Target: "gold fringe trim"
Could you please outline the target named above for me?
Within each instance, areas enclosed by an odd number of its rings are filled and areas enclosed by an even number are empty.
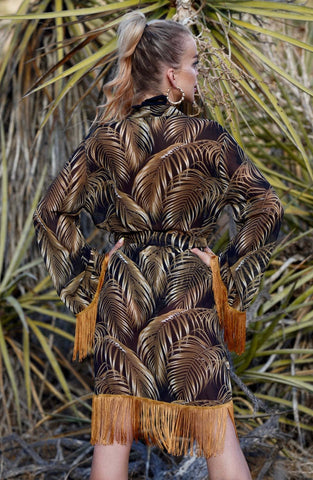
[[[94,337],[97,313],[98,301],[100,293],[104,280],[109,258],[109,255],[105,255],[102,265],[98,283],[96,292],[92,301],[85,309],[76,315],[76,324],[74,345],[73,354],[73,359],[74,361],[79,354],[79,361],[82,361],[92,350],[94,343]]]
[[[224,444],[227,418],[230,417],[234,425],[233,401],[226,404],[208,407],[192,406],[158,401],[145,398],[123,395],[107,395],[101,394],[93,396],[91,435],[91,444],[111,445],[115,441],[124,445],[132,439],[132,434],[136,442],[139,438],[144,440],[147,445],[155,445],[173,455],[193,455],[209,457],[222,453],[224,449]]]
[[[229,305],[228,300],[228,295],[226,287],[222,280],[220,273],[219,261],[217,256],[211,256],[211,266],[213,281],[213,288],[214,298],[219,319],[221,325],[224,330],[224,339],[230,351],[234,351],[239,355],[243,353],[245,349],[246,331],[246,312],[239,311]]]

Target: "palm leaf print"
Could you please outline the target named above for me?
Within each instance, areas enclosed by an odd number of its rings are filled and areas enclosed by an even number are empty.
[[[229,374],[226,368],[224,367],[223,369],[225,373],[223,383],[218,392],[216,398],[215,403],[220,405],[228,402],[232,400],[232,390],[230,378]]]
[[[134,326],[142,325],[151,316],[155,306],[155,302],[151,288],[140,271],[137,265],[131,260],[121,251],[117,251],[111,258],[108,267],[107,276],[107,280],[104,285],[111,279],[115,281],[115,285],[119,285],[120,289],[119,290],[123,296],[119,298],[127,305],[127,312],[132,315],[129,319],[130,324]]]
[[[131,391],[129,385],[125,376],[116,370],[108,370],[106,364],[102,364],[99,369],[95,378],[95,389],[97,394],[126,395],[131,395]]]
[[[182,116],[177,116],[167,121],[164,126],[164,137],[168,143],[183,143],[185,144],[193,142],[195,138],[198,138],[204,130],[206,126],[206,123],[199,119],[194,118],[190,121],[186,121],[186,117]]]
[[[218,329],[218,323],[216,315],[213,312],[209,313],[207,309],[194,308],[196,309],[179,309],[171,311],[155,318],[144,328],[139,337],[138,344],[138,353],[139,357],[148,368],[154,373],[159,385],[165,385],[167,381],[167,371],[168,355],[171,347],[177,340],[204,330],[212,337],[216,336]]]
[[[233,278],[237,291],[240,295],[242,304],[244,309],[250,302],[256,291],[259,287],[263,273],[271,255],[274,245],[275,244],[270,244],[258,249],[257,251],[251,252],[242,259],[237,262],[231,269],[234,273]]]
[[[57,291],[59,292],[62,287],[67,284],[67,282],[71,275],[72,271],[72,264],[69,251],[63,246],[50,229],[46,228],[44,231],[40,230],[38,234],[38,241],[42,253],[47,259],[47,268]],[[40,222],[41,218],[37,216],[37,222]]]
[[[105,283],[104,287],[101,293],[101,300],[99,305],[98,316],[105,325],[108,333],[124,343],[131,341],[134,336],[135,331],[139,329],[142,323],[141,321],[137,326],[135,321],[138,320],[138,316],[135,315],[131,305],[124,299],[124,294],[121,286],[113,279],[109,279]],[[139,316],[139,322],[141,320]]]
[[[84,243],[84,239],[81,231],[77,227],[76,222],[74,217],[70,217],[67,215],[60,214],[56,230],[56,237],[60,239],[63,246],[63,248],[70,250],[73,255],[77,254],[80,250]]]
[[[195,168],[199,171],[199,179],[209,182],[211,177],[218,177],[225,190],[227,185],[226,181],[220,171],[221,157],[220,159],[221,147],[217,142],[205,140],[194,142],[191,144],[174,144],[154,155],[142,169],[136,177],[132,194],[135,201],[150,213],[152,221],[159,221],[164,210],[164,203],[171,188],[175,186],[176,178],[188,169]],[[220,196],[216,197],[220,203],[221,200]],[[192,174],[190,181],[194,180]],[[228,175],[224,172],[225,177]]]
[[[223,369],[220,365],[224,362],[225,356],[224,348],[220,345],[210,346],[209,338],[205,340],[195,336],[189,335],[174,343],[170,350],[168,358],[168,371],[169,389],[173,396],[179,400],[190,402],[194,401],[209,381],[212,383],[221,383],[223,374]]]
[[[158,390],[153,375],[143,364],[131,349],[127,347],[115,338],[107,335],[102,330],[102,325],[97,323],[95,335],[95,355],[103,361],[106,364],[109,371],[115,371],[124,378],[121,385],[121,392],[125,390],[125,383],[128,384],[132,395],[156,399],[158,396]],[[102,366],[101,372],[103,375],[104,369]]]
[[[278,203],[276,207],[274,200],[275,200],[273,191],[269,188],[266,192],[254,188],[251,194],[253,196],[251,201],[247,207],[245,213],[245,225],[241,227],[240,235],[237,239],[236,245],[236,249],[239,255],[246,255],[251,249],[256,250],[261,245],[267,242],[274,228],[277,218],[280,214],[280,208]]]
[[[130,172],[125,151],[125,145],[121,141],[120,136],[117,130],[109,125],[104,125],[97,128],[93,134],[86,141],[86,153],[88,158],[94,166],[104,170],[110,174],[110,178],[114,180],[118,186],[123,185],[128,183],[130,178]]]
[[[83,271],[75,277],[70,279],[72,280],[64,287],[60,290],[59,294],[62,301],[70,308],[75,312],[78,312],[89,305],[96,290],[98,282],[98,279],[93,277],[89,274],[89,275],[84,271]]]
[[[139,258],[138,265],[146,280],[153,289],[153,291],[156,301],[163,296],[167,283],[169,269],[171,264],[175,257],[175,253],[172,248],[168,247],[151,246],[147,247],[139,253]]]
[[[71,211],[71,214],[78,214],[83,207],[85,200],[85,191],[84,187],[87,176],[87,171],[85,151],[82,145],[76,152],[71,161],[65,169],[66,170],[61,171],[53,184],[50,198],[51,202],[54,206],[59,205],[59,210],[56,211],[65,214]]]
[[[172,267],[169,273],[167,287],[165,293],[165,299],[166,303],[176,309],[179,308],[191,308],[204,299],[211,290],[211,271],[197,256],[187,251],[185,251],[177,255]]]
[[[141,167],[143,162],[150,154],[153,149],[154,139],[149,124],[142,121],[142,118],[135,118],[135,117],[126,121],[121,121],[119,127],[120,131],[120,135],[122,139],[128,164],[128,170],[136,172]]]
[[[150,217],[155,221],[159,219],[162,208],[162,203],[168,184],[177,172],[189,167],[189,161],[187,156],[179,152],[182,148],[180,144],[175,144],[155,154],[141,170],[135,179],[132,194],[135,201],[143,208],[150,213]]]
[[[135,230],[151,230],[152,226],[148,215],[129,195],[121,191],[116,188],[114,182],[109,182],[107,185],[107,199],[108,203],[115,205],[115,210],[114,212],[118,218],[120,222],[128,231]]]
[[[188,169],[174,177],[168,188],[168,192],[163,206],[162,225],[163,229],[175,229],[184,231],[193,228],[196,221],[202,220],[203,212],[208,205],[213,211],[223,191],[223,186],[217,178],[205,176],[199,171],[195,169]]]
[[[233,208],[237,232],[220,257],[221,277],[228,290],[228,301],[235,307],[246,308],[256,293],[276,239],[282,214],[280,203],[270,186],[226,131],[215,122],[187,117],[174,107],[169,107],[164,95],[133,108],[128,117],[120,121],[94,127],[61,172],[38,207],[35,216],[37,236],[47,266],[61,297],[77,316],[75,347],[81,359],[91,348],[94,337],[95,397],[96,411],[93,438],[99,443],[115,436],[117,415],[107,415],[108,405],[119,405],[125,418],[130,414],[138,427],[134,434],[173,448],[179,454],[187,449],[196,437],[190,437],[188,432],[195,432],[200,443],[217,435],[217,422],[222,432],[231,406],[231,390],[222,330],[216,310],[212,288],[212,270],[189,249],[212,244],[217,221],[226,205]],[[95,225],[104,230],[110,241],[124,236],[124,244],[109,257],[93,249],[82,236],[79,225],[79,216],[84,209],[90,214]],[[120,438],[127,438],[126,429],[121,425]],[[160,440],[161,425],[167,441]],[[216,453],[205,445],[200,450]],[[104,242],[102,249],[106,253],[110,247]],[[201,418],[209,419],[201,429]],[[236,333],[241,340],[243,328]]]
[[[101,292],[101,300],[99,303],[99,308],[98,315],[101,320],[106,326],[107,331],[110,335],[114,336],[119,340],[124,343],[130,342],[134,338],[134,334],[146,323],[146,316],[138,314],[138,307],[134,301],[129,302],[127,299],[122,287],[115,279],[108,279],[105,284]]]
[[[107,202],[107,186],[110,180],[106,171],[97,169],[97,170],[93,172],[89,172],[88,177],[88,194],[86,197],[84,208],[93,216],[96,211],[98,218],[94,218],[96,222],[99,217],[99,211],[101,208],[101,213],[100,217],[103,221],[106,216],[109,204]]]

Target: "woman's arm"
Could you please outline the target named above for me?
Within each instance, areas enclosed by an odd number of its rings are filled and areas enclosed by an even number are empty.
[[[225,197],[225,204],[230,204],[233,210],[237,229],[235,236],[230,241],[226,249],[220,257],[221,272],[222,278],[228,282],[230,300],[233,306],[245,310],[251,302],[258,290],[264,272],[267,266],[276,243],[283,215],[283,208],[274,190],[256,167],[249,159],[245,158],[232,176]]]
[[[34,214],[34,224],[40,250],[52,279],[54,285],[61,298],[75,315],[89,305],[96,290],[104,254],[100,254],[88,245],[80,230],[79,220],[80,212],[84,208],[88,191],[88,178],[90,174],[87,165],[84,141],[79,147],[51,185],[47,193],[39,204]]]
[[[231,238],[226,248],[219,257],[221,274],[228,291],[228,298],[231,305],[241,310],[245,310],[252,300],[257,292],[259,285],[276,243],[283,215],[282,205],[275,192],[269,183],[234,140],[223,128],[214,123],[210,122],[204,135],[209,139],[213,136],[221,145],[220,170],[225,187],[223,198],[220,207],[220,211],[227,205],[231,205],[236,225],[236,232],[234,238]],[[206,250],[202,252],[195,249],[194,251],[206,264],[210,266],[210,257],[213,252]]]

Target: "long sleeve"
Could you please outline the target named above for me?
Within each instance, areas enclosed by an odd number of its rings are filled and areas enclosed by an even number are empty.
[[[52,279],[54,285],[60,297],[75,315],[89,305],[96,290],[104,256],[93,249],[87,244],[79,228],[79,218],[81,210],[85,207],[86,199],[90,203],[87,186],[90,175],[87,164],[85,146],[83,142],[49,188],[48,192],[39,204],[34,214],[34,225],[40,250]]]
[[[243,311],[248,307],[258,290],[264,272],[267,266],[276,243],[283,215],[282,205],[274,190],[256,167],[243,153],[240,147],[236,146],[237,156],[236,166],[233,170],[223,203],[231,205],[238,232],[230,241],[226,249],[220,257],[221,271],[222,277],[228,288],[230,304]],[[234,142],[228,152],[228,158],[233,159],[228,163],[234,165]],[[238,165],[238,159],[242,162]]]

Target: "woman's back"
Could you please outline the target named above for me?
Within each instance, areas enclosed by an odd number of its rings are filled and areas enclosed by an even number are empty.
[[[117,233],[128,235],[132,232],[176,231],[181,232],[188,232],[195,237],[204,237],[208,240],[214,228],[217,217],[224,205],[224,197],[232,173],[244,159],[243,153],[233,141],[217,123],[188,117],[167,103],[165,97],[160,96],[133,109],[133,113],[123,121],[98,127],[86,141],[86,154],[90,166],[89,183],[93,182],[93,178],[97,177],[99,193],[92,196],[93,201],[89,208],[96,224]]]

